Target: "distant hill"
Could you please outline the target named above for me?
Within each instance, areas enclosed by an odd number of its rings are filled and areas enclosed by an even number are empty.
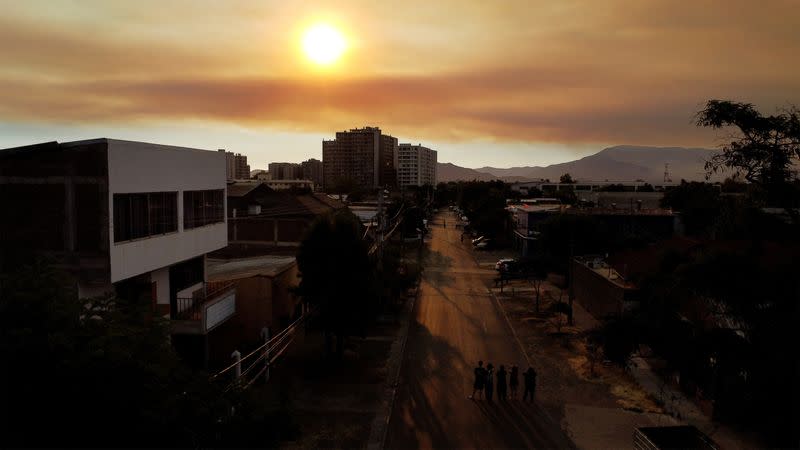
[[[600,180],[631,181],[639,179],[652,182],[663,181],[664,164],[669,163],[669,171],[673,181],[686,180],[704,180],[704,162],[714,154],[717,150],[701,148],[625,146],[624,146],[617,146],[607,148],[595,154],[573,161],[545,166],[502,168],[484,167],[476,170],[461,168],[451,164],[447,172],[451,178],[442,178],[440,165],[440,181],[482,179],[472,173],[484,174],[490,178],[499,178],[509,182],[514,181],[549,179],[556,182],[562,174],[568,173],[576,180]]]
[[[451,163],[437,163],[437,177],[439,182],[460,181],[471,181],[475,180],[480,181],[488,181],[498,178],[489,173],[479,172],[473,169],[457,166]]]

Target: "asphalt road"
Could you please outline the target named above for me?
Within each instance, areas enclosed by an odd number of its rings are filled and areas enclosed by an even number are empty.
[[[473,369],[479,360],[498,366],[517,364],[521,372],[527,369],[528,364],[504,317],[486,288],[496,274],[492,269],[480,269],[473,258],[468,242],[460,243],[461,230],[455,228],[455,217],[450,213],[443,213],[434,221],[425,272],[409,333],[398,389],[386,441],[386,447],[396,449],[433,448],[559,448],[572,447],[571,443],[536,403],[530,404],[518,400],[498,401],[496,395],[493,403],[468,398],[472,391]],[[543,384],[552,380],[538,380]]]

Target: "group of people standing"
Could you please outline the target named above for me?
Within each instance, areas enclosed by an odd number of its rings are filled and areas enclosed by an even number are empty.
[[[498,371],[495,374],[494,367],[490,362],[484,369],[483,361],[479,361],[477,366],[474,370],[474,376],[473,393],[468,398],[473,399],[477,396],[483,396],[485,391],[485,397],[488,401],[492,401],[495,388],[495,378],[496,382],[497,395],[499,400],[508,400],[510,390],[510,399],[516,399],[518,395],[519,377],[519,368],[515,365],[511,366],[510,371],[506,371],[505,366],[501,365]],[[531,366],[522,374],[524,382],[524,389],[523,400],[533,401],[536,384],[536,372]]]

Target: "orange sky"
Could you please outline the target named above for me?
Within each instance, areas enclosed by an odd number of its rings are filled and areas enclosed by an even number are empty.
[[[41,141],[108,136],[207,148],[222,147],[249,155],[252,167],[262,167],[272,160],[298,161],[321,153],[319,141],[337,130],[375,124],[404,141],[421,142],[441,151],[438,159],[472,167],[546,164],[567,160],[616,144],[711,146],[717,134],[691,125],[692,115],[710,97],[752,102],[767,113],[800,99],[800,1],[699,0],[688,2],[657,0],[584,0],[484,2],[327,2],[147,1],[52,1],[5,4],[0,28],[0,148]],[[350,47],[342,60],[330,69],[314,68],[299,50],[303,29],[323,20],[344,32]]]

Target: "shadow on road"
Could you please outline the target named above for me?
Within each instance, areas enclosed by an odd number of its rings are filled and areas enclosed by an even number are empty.
[[[459,397],[462,392],[461,386],[452,386],[453,374],[468,373],[469,367],[458,350],[442,339],[432,335],[426,326],[414,322],[411,332],[413,336],[413,348],[408,348],[402,374],[398,397],[405,400],[396,404],[394,409],[392,424],[387,441],[387,448],[451,447],[453,430],[447,430],[439,417],[449,417],[459,412],[453,410],[451,399],[456,389]],[[425,436],[418,434],[424,429]]]
[[[445,255],[439,251],[426,248],[423,257],[423,262],[426,267],[441,269],[450,269],[453,265],[453,261],[452,257]]]
[[[452,286],[454,283],[454,276],[447,271],[453,266],[453,259],[449,256],[445,255],[439,251],[427,249],[423,257],[423,263],[425,268],[434,270],[425,270],[422,276],[434,286],[441,287]]]

